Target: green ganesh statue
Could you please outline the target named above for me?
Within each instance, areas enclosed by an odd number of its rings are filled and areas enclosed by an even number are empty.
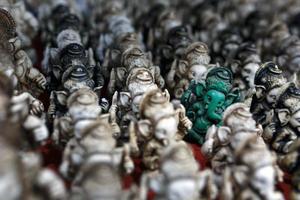
[[[181,102],[185,107],[187,111],[187,115],[189,119],[193,122],[193,127],[189,131],[185,139],[189,142],[196,143],[200,144],[200,145],[204,143],[206,133],[208,128],[214,124],[218,126],[221,125],[222,115],[225,109],[230,105],[234,103],[239,101],[240,97],[240,93],[238,89],[232,87],[233,80],[233,76],[231,71],[227,68],[223,67],[215,67],[209,71],[206,78],[205,83],[195,83],[195,81],[191,81],[189,88],[184,93],[181,98]]]

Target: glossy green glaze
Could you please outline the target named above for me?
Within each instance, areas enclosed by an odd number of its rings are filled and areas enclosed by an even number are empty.
[[[230,105],[235,102],[239,101],[240,95],[238,89],[232,87],[232,83],[233,79],[231,71],[229,69],[222,67],[218,67],[211,70],[208,74],[206,79],[205,84],[201,83],[196,84],[193,80],[190,84],[189,89],[185,91],[181,98],[181,102],[185,107],[187,111],[187,115],[193,123],[193,127],[189,130],[188,134],[185,139],[190,142],[197,143],[201,145],[204,142],[207,129],[214,124],[218,126],[221,125],[222,115],[225,109]]]

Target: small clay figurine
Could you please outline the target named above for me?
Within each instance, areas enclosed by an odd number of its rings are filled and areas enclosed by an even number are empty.
[[[235,103],[228,107],[223,114],[222,122],[222,126],[218,127],[214,125],[208,129],[205,142],[202,147],[202,151],[205,156],[211,161],[212,168],[216,173],[220,174],[224,173],[224,168],[231,165],[234,161],[234,152],[243,141],[247,138],[253,136],[261,136],[263,130],[261,126],[257,125],[251,114],[246,104],[240,103]],[[260,138],[260,142],[264,143],[263,142],[262,138]]]
[[[177,142],[175,140],[181,140],[191,126],[191,122],[187,118],[185,115],[185,110],[181,104],[173,104],[169,101],[170,97],[167,91],[162,92],[158,89],[152,90],[146,93],[140,105],[140,120],[135,123],[135,128],[131,123],[130,136],[131,148],[133,149],[133,153],[138,154],[136,153],[142,152],[143,162],[147,169],[152,170],[157,170],[161,153],[167,146]]]
[[[284,200],[283,195],[279,192],[275,190],[276,178],[276,161],[274,157],[265,144],[266,143],[257,142],[257,136],[253,135],[252,137],[244,138],[243,142],[239,146],[234,153],[234,164],[226,169],[224,174],[221,194],[221,198],[228,199],[257,199],[261,200],[265,199],[270,200]],[[257,159],[262,158],[264,159]]]
[[[285,78],[282,73],[282,72],[276,64],[272,62],[268,62],[263,64],[259,70],[256,73],[254,82],[256,91],[253,97],[251,104],[250,110],[253,114],[254,119],[264,127],[272,121],[273,111],[276,105],[277,100],[280,95],[283,85],[287,82]]]
[[[176,11],[173,9],[163,6],[160,9],[153,11],[154,16],[151,16],[153,21],[153,25],[152,23],[150,27],[149,26],[150,30],[148,30],[148,37],[146,38],[147,48],[153,51],[157,51],[160,44],[163,44],[166,40],[168,34],[171,29],[178,26],[182,25],[181,19],[176,15]],[[157,54],[155,53],[155,55],[159,55]]]
[[[242,43],[242,37],[240,32],[238,28],[234,27],[227,27],[227,29],[225,29],[219,34],[219,38],[213,43],[212,48],[213,61],[216,63],[224,64],[226,65],[231,62],[231,60],[235,58],[238,51],[239,47]]]
[[[160,45],[159,54],[155,59],[156,59],[155,63],[158,63],[161,69],[161,73],[164,77],[170,69],[174,60],[177,59],[183,59],[185,51],[185,50],[192,42],[191,35],[189,32],[188,27],[184,26],[178,26],[173,28],[172,28],[169,32],[166,38],[167,38],[166,43]]]
[[[16,24],[11,14],[7,11],[0,7],[0,13],[1,17],[0,18],[2,22],[1,35],[1,39],[0,37],[1,43],[0,53],[2,58],[0,61],[2,66],[1,71],[9,76],[13,76],[17,79],[18,83],[18,91],[26,91],[38,96],[41,93],[46,89],[46,79],[37,69],[33,68],[32,63],[30,59],[26,53],[21,48],[21,42],[19,38],[16,33]]]
[[[257,50],[255,44],[251,43],[243,43],[239,48],[236,56],[237,56],[232,62],[230,65],[231,69],[234,73],[236,76],[234,83],[235,86],[239,87],[241,94],[241,99],[247,100],[248,99],[252,97],[253,90],[255,89],[254,79],[257,71],[260,67],[261,63],[260,55],[259,55]]]
[[[199,172],[199,166],[194,157],[189,147],[182,143],[173,144],[168,147],[163,151],[160,163],[159,173],[154,173],[144,174],[142,178],[140,195],[142,200],[146,198],[147,192],[150,188],[155,194],[155,198],[153,199],[160,200],[166,199],[171,200],[176,200],[187,199],[191,200],[204,199],[216,199],[217,195],[217,190],[213,174],[209,169]]]
[[[299,50],[300,48],[300,39],[295,37],[295,36],[292,35],[286,39],[283,40],[280,44],[280,53],[276,58],[277,63],[281,66],[287,66],[287,68],[284,73],[288,76],[286,77],[291,77],[294,75],[295,75],[299,74],[300,58]]]
[[[253,114],[253,118],[257,121],[257,123],[261,124],[264,129],[263,137],[266,142],[271,144],[273,142],[272,139],[276,133],[276,124],[280,124],[277,119],[275,112],[279,97],[285,90],[289,84],[284,76],[278,66],[271,62],[263,64],[257,72],[255,76],[255,89],[256,91],[252,99],[250,110]]]
[[[112,70],[112,69],[117,68],[122,66],[122,54],[128,49],[134,47],[141,49],[141,50],[144,49],[143,46],[140,41],[138,35],[134,32],[127,32],[123,33],[120,33],[120,35],[116,36],[113,43],[108,47],[105,50],[105,55],[103,59],[102,68],[102,72],[106,80],[108,81],[109,76]],[[151,55],[150,53],[146,53],[147,57],[150,59]],[[98,51],[101,51],[99,49],[100,47],[99,46]],[[97,53],[100,54],[99,52]]]
[[[123,147],[116,148],[116,140],[114,137],[114,130],[108,119],[109,119],[109,115],[107,113],[97,120],[85,125],[80,131],[80,136],[76,135],[74,138],[69,141],[65,150],[64,155],[63,162],[60,168],[62,174],[66,177],[70,179],[76,177],[74,181],[76,182],[77,177],[80,177],[80,169],[82,166],[94,163],[101,163],[108,164],[118,170],[120,170],[120,173],[131,173],[134,167],[133,163],[130,157],[130,150],[128,145],[124,145]]]
[[[297,140],[300,134],[300,89],[296,88],[296,86],[292,83],[290,83],[283,93],[280,96],[277,103],[275,112],[276,118],[276,124],[274,128],[274,134],[271,139],[273,149],[278,153],[288,153],[289,148],[295,140]]]
[[[82,44],[82,40],[78,32],[72,29],[65,29],[60,32],[56,38],[57,48],[55,47],[48,46],[45,51],[45,56],[43,62],[43,70],[47,77],[49,84],[48,90],[50,91],[63,89],[68,90],[73,90],[81,86],[85,85],[96,90],[100,90],[100,89],[104,83],[104,80],[100,70],[99,64],[94,60],[94,55],[92,50],[90,47],[87,51]]]
[[[52,75],[49,75],[52,83],[49,88],[51,92],[50,99],[50,105],[48,111],[48,116],[49,120],[53,120],[55,115],[59,117],[65,114],[67,109],[66,106],[66,101],[70,94],[75,91],[82,88],[89,88],[95,92],[100,96],[101,94],[101,89],[104,82],[103,78],[97,64],[94,62],[91,51],[86,51],[81,44],[76,43],[72,43],[65,46],[57,56],[59,56],[59,63],[51,65],[52,71],[51,70]],[[64,30],[63,32],[60,34],[64,34]],[[71,32],[67,30],[65,31]]]
[[[107,19],[104,21],[105,26],[103,26],[103,30],[99,38],[99,43],[97,49],[97,56],[99,60],[105,67],[104,66],[105,71],[103,71],[103,73],[106,79],[108,78],[110,70],[109,70],[111,66],[107,66],[107,68],[104,64],[104,63],[105,58],[107,60],[108,56],[109,56],[114,59],[114,54],[110,55],[110,50],[107,49],[114,47],[112,46],[115,45],[115,46],[120,45],[117,43],[124,35],[133,33],[134,35],[135,31],[132,21],[125,15],[122,13],[118,13],[112,12],[114,13],[106,13],[109,15],[103,19]],[[120,4],[120,2],[114,1],[118,4]]]
[[[136,68],[145,68],[151,71],[152,75],[154,78],[155,82],[158,86],[159,88],[163,88],[164,86],[164,80],[160,74],[160,68],[156,66],[153,65],[151,60],[146,53],[144,53],[141,49],[136,47],[132,47],[123,52],[121,60],[121,66],[112,69],[110,76],[110,80],[108,88],[109,94],[113,95],[113,94],[115,90],[119,91],[123,89],[124,89],[124,85],[126,84],[127,77],[130,76],[132,70],[136,70]]]
[[[37,34],[39,29],[39,24],[37,18],[29,11],[28,11],[24,1],[19,0],[11,1],[7,1],[5,0],[1,2],[1,6],[4,6],[8,11],[12,13],[13,17],[15,20],[17,25],[16,29],[18,36],[20,39],[22,44],[22,48],[28,55],[34,64],[37,60],[37,56],[35,51],[36,50],[32,48],[32,41]]]
[[[193,123],[193,127],[189,131],[186,140],[199,144],[203,144],[205,137],[207,129],[214,124],[218,126],[221,122],[223,113],[226,108],[233,103],[239,101],[240,95],[238,89],[232,87],[233,79],[232,72],[228,69],[223,67],[215,67],[209,71],[206,77],[205,83],[195,83],[193,80],[191,83],[188,90],[185,91],[181,98],[181,102],[185,107],[187,111],[187,115]]]
[[[179,99],[182,95],[184,91],[188,89],[189,84],[193,79],[197,83],[205,81],[205,77],[208,70],[209,65],[210,61],[210,57],[208,53],[208,48],[205,43],[199,42],[195,42],[188,46],[185,51],[183,58],[179,60],[175,60],[172,64],[171,68],[167,75],[166,80],[167,85],[176,99]]]
[[[81,88],[72,94],[66,99],[61,99],[66,107],[64,115],[58,115],[56,110],[56,115],[52,117],[56,120],[54,120],[54,131],[52,135],[52,139],[58,144],[64,145],[67,142],[63,140],[67,140],[75,136],[80,138],[80,132],[84,127],[90,123],[92,123],[100,117],[104,110],[108,109],[107,101],[102,99],[100,103],[97,94],[88,88]],[[116,123],[113,122],[115,128],[115,134],[119,136],[119,129]]]
[[[125,141],[129,138],[128,131],[128,127],[131,121],[135,121],[139,120],[139,112],[140,102],[142,101],[143,95],[151,90],[158,88],[154,81],[155,81],[151,71],[145,68],[136,68],[131,71],[127,78],[125,90],[118,93],[117,90],[112,99],[112,105],[110,108],[109,112],[111,116],[115,116],[116,120],[119,125],[121,129],[121,141]]]

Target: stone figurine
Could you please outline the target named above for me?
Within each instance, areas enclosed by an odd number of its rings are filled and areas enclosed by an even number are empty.
[[[36,63],[37,59],[36,51],[35,50],[32,46],[32,41],[36,36],[39,30],[39,26],[38,19],[29,11],[27,9],[24,1],[18,0],[16,1],[6,1],[8,2],[2,1],[1,7],[2,6],[4,6],[8,11],[12,13],[13,17],[15,20],[17,25],[16,29],[18,36],[20,39],[22,43],[22,49],[26,52],[33,63]]]
[[[188,146],[184,145],[184,143],[180,143],[171,145],[164,150],[160,162],[159,173],[151,173],[145,174],[142,178],[140,195],[142,200],[145,199],[148,190],[150,189],[155,192],[155,198],[153,199],[159,200],[166,199],[171,200],[190,199],[188,200],[207,199],[216,199],[217,195],[217,189],[213,173],[209,169],[199,172],[199,165],[195,160],[191,151]]]
[[[152,75],[151,71],[145,68],[137,68],[133,70],[130,73],[127,78],[126,85],[123,91],[118,92],[116,91],[112,98],[112,105],[109,110],[110,116],[115,116],[116,120],[119,125],[121,129],[121,137],[123,141],[129,138],[128,131],[128,127],[131,121],[136,121],[140,119],[139,112],[140,112],[139,108],[144,94],[154,89],[158,89],[158,87],[155,83],[154,77]]]
[[[135,123],[132,123],[130,129],[130,143],[134,154],[141,153],[143,161],[143,163],[147,169],[152,170],[157,170],[161,153],[163,149],[170,145],[179,141],[183,138],[187,131],[191,127],[191,123],[185,115],[185,110],[181,104],[176,103],[172,104],[170,101],[170,97],[167,91],[162,92],[158,89],[155,90],[152,90],[146,93],[140,105],[140,120]]]
[[[266,141],[269,141],[272,137],[276,123],[275,112],[276,107],[278,99],[280,95],[287,85],[287,79],[283,76],[282,72],[276,64],[272,62],[268,62],[263,64],[256,73],[254,81],[255,87],[255,93],[253,96],[250,108],[250,110],[253,114],[254,119],[260,124],[262,125],[265,130],[263,136]]]
[[[159,53],[155,58],[155,63],[159,64],[161,71],[162,76],[165,76],[169,71],[171,67],[174,60],[177,59],[182,59],[184,56],[185,50],[192,42],[192,40],[190,32],[187,26],[177,26],[173,28],[168,32],[167,38],[165,43],[160,45],[159,48]]]
[[[190,84],[189,89],[185,91],[181,98],[181,102],[185,107],[187,111],[187,115],[193,123],[193,127],[189,131],[186,140],[199,144],[203,144],[205,137],[207,129],[214,124],[218,126],[221,125],[222,115],[225,109],[230,105],[235,102],[239,101],[240,96],[238,88],[233,88],[233,77],[231,72],[229,69],[222,67],[216,67],[209,71],[206,77],[205,83],[195,83],[193,80]]]
[[[119,171],[119,173],[131,173],[134,168],[134,164],[130,157],[130,150],[129,145],[125,145],[122,147],[116,147],[116,140],[114,137],[114,129],[109,120],[109,116],[107,113],[97,120],[85,125],[80,131],[80,136],[76,136],[71,139],[68,143],[66,148],[64,154],[63,162],[60,168],[61,173],[67,178],[72,179],[75,177],[74,181],[77,182],[77,181],[81,175],[81,168],[84,168],[84,166],[94,163],[98,163],[107,164]]]
[[[195,42],[190,45],[185,49],[183,58],[179,60],[175,60],[172,64],[171,68],[166,77],[166,82],[168,87],[172,92],[174,97],[178,99],[182,96],[183,92],[188,89],[189,84],[193,79],[197,83],[204,82],[208,70],[211,59],[209,55],[208,48],[205,43],[199,42]]]
[[[278,100],[275,112],[276,117],[275,126],[275,132],[271,139],[272,148],[278,153],[282,153],[284,154],[288,153],[290,147],[298,138],[300,134],[300,89],[296,87],[293,83],[290,83],[283,93],[280,96]]]
[[[80,138],[80,132],[85,126],[101,117],[101,116],[108,107],[107,101],[100,100],[97,94],[92,90],[88,88],[81,88],[72,94],[68,97],[63,96],[65,99],[59,98],[66,106],[64,115],[59,115],[58,111],[55,112],[53,117],[54,121],[54,131],[52,135],[52,139],[56,142],[54,143],[64,146],[69,139],[73,137],[77,137]],[[115,128],[115,134],[118,136],[120,131],[116,122],[113,122]]]
[[[276,161],[274,157],[267,147],[264,143],[257,142],[257,136],[253,135],[252,137],[244,138],[244,140],[234,152],[234,164],[229,167],[225,170],[225,175],[223,180],[223,184],[221,194],[221,198],[228,199],[256,199],[263,200],[261,199],[274,200],[282,200],[284,199],[282,194],[276,190],[275,186],[276,182],[276,169],[275,165]],[[262,158],[264,159],[257,159]]]
[[[22,50],[21,45],[21,41],[17,34],[16,29],[16,25],[15,21],[10,13],[2,8],[1,7],[0,11],[2,23],[1,44],[1,65],[3,66],[1,69],[2,72],[9,76],[15,77],[17,84],[18,90],[23,91],[27,91],[37,96],[43,92],[46,88],[46,79],[37,69],[33,68],[32,63],[29,57],[26,52]]]
[[[263,131],[261,126],[256,124],[255,120],[253,119],[248,106],[242,103],[235,103],[228,107],[225,111],[223,115],[222,122],[222,126],[218,127],[214,125],[208,129],[205,142],[202,147],[202,152],[210,162],[213,170],[217,173],[220,174],[224,173],[224,168],[231,165],[234,161],[234,152],[238,147],[247,137],[256,136],[261,136]],[[264,143],[263,142],[262,138],[260,138],[260,142]]]
[[[136,47],[132,47],[123,52],[121,59],[121,66],[120,66],[113,68],[110,74],[110,79],[108,87],[109,94],[113,94],[115,90],[119,91],[123,89],[124,89],[124,85],[126,84],[127,77],[130,76],[133,70],[136,70],[136,68],[145,68],[150,71],[151,71],[151,75],[154,78],[155,82],[159,88],[163,88],[165,83],[165,82],[160,73],[160,69],[158,66],[154,66],[152,63],[151,58],[149,58],[149,54],[144,53],[141,49]]]

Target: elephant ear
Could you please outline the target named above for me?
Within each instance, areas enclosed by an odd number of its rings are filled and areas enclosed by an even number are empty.
[[[146,139],[150,139],[152,135],[151,124],[152,123],[148,120],[140,120],[137,125],[137,128],[139,133],[142,137]]]
[[[118,80],[121,81],[125,80],[125,77],[127,72],[126,68],[122,67],[118,67],[117,69],[116,67],[116,75]]]
[[[286,55],[282,55],[278,57],[276,58],[278,59],[276,59],[279,66],[285,66],[288,59],[288,56]]]
[[[63,91],[55,91],[54,94],[56,96],[54,96],[61,106],[62,105],[67,105],[67,102],[68,96],[67,92]]]
[[[121,54],[119,50],[115,49],[114,49],[110,51],[110,57],[112,61],[116,61],[117,59]]]
[[[119,99],[122,106],[127,107],[129,107],[131,103],[131,96],[129,92],[120,92],[120,99]]]
[[[223,126],[222,126],[218,128],[217,135],[219,140],[222,145],[225,145],[229,143],[229,137],[231,133],[231,132],[230,128]]]
[[[290,116],[290,111],[287,109],[277,109],[277,113],[278,117],[279,120],[281,125],[283,126],[287,124],[289,122],[291,115]]]
[[[61,76],[61,75],[63,71],[62,67],[59,65],[54,65],[52,69],[52,71],[56,79],[60,80]]]
[[[170,95],[168,90],[166,88],[163,93],[167,100],[168,101],[170,101]]]
[[[161,50],[161,52],[164,58],[169,59],[173,58],[172,57],[172,48],[168,45],[164,45]]]
[[[181,75],[183,75],[187,74],[188,70],[188,63],[186,61],[180,60],[178,63],[178,70]]]
[[[153,57],[151,51],[147,51],[149,52],[145,53],[146,57],[149,61],[152,61]]]
[[[264,86],[258,85],[256,86],[255,87],[256,92],[256,96],[258,99],[262,99],[265,95],[266,89]]]

